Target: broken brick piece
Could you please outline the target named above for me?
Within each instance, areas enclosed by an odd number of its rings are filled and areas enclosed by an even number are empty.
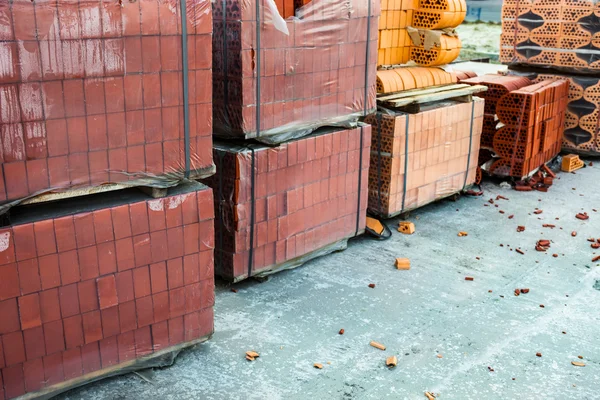
[[[588,214],[584,212],[585,213],[580,213],[576,214],[576,218],[580,220],[588,220],[589,218]]]
[[[575,231],[574,230],[571,234],[572,237],[576,237],[577,236],[577,232]]]
[[[473,277],[467,276],[465,278],[466,281],[473,281],[474,279]]]
[[[367,286],[370,288],[375,288],[376,285],[372,283]]]
[[[386,359],[386,366],[387,366],[391,368],[396,367],[398,361],[396,356],[391,356]]]
[[[519,296],[521,292],[520,289],[516,289],[515,288],[514,293],[515,296]]]
[[[517,228],[517,232],[521,232],[525,231],[526,227],[525,229],[525,226],[518,226]]]
[[[543,213],[543,210],[539,209],[535,209],[537,210],[534,210],[534,214],[538,215]]]
[[[410,259],[406,258],[397,258],[395,262],[395,265],[398,270],[409,270],[410,268]]]
[[[524,289],[520,289],[521,293],[525,294],[529,293],[530,289],[528,288],[522,288]]]
[[[542,170],[552,178],[555,178],[556,176],[556,175],[547,165],[543,164],[541,167]]]
[[[461,237],[469,236],[468,235],[468,233],[464,231],[460,231],[459,233],[458,231],[458,236]]]
[[[600,261],[600,256],[597,256],[593,258],[592,261],[593,262],[595,262]]]
[[[524,255],[525,253],[524,251],[518,248],[516,248],[518,249],[514,250],[520,254]]]
[[[340,334],[338,335],[342,335],[346,332],[345,331],[344,329],[340,329],[338,333]]]
[[[386,350],[386,346],[380,343],[373,341],[371,341],[369,345],[380,350]]]
[[[508,219],[513,219],[514,217],[514,215],[510,215],[509,214]]]
[[[537,357],[542,357],[542,353],[538,352],[536,354]]]
[[[413,234],[415,231],[415,227],[414,223],[405,221],[399,223],[398,231],[404,234]]]
[[[319,369],[323,369],[323,365],[319,363],[315,363],[313,364],[314,368]]]

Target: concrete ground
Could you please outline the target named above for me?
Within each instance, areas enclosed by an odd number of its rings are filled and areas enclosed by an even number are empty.
[[[416,225],[416,233],[408,237],[395,232],[392,239],[381,243],[365,237],[352,240],[347,251],[317,259],[296,270],[280,273],[264,283],[248,282],[237,285],[238,294],[223,286],[217,288],[215,334],[209,342],[183,352],[172,367],[154,371],[151,384],[132,374],[99,382],[60,396],[64,399],[410,399],[425,399],[424,391],[439,393],[438,399],[600,399],[600,266],[590,260],[600,252],[591,249],[588,237],[600,238],[600,159],[596,164],[572,174],[561,174],[549,192],[517,192],[489,182],[484,185],[485,195],[477,198],[463,197],[457,202],[443,201],[411,213],[410,218]],[[395,257],[410,257],[413,268],[409,271],[394,270]],[[547,253],[534,251],[536,241],[543,238],[553,241]],[[398,355],[398,367],[390,370],[383,364],[386,356]],[[255,349],[261,356],[255,362],[245,361],[244,352]],[[372,339],[388,346],[384,352],[369,346]],[[575,213],[586,211],[591,217],[586,221],[575,219]],[[514,288],[530,288],[530,293],[514,296]],[[510,199],[494,201],[499,207],[487,203],[499,194]],[[571,361],[585,362],[585,367],[572,366]],[[312,367],[317,361],[325,366],[321,371]],[[523,233],[516,233],[518,224],[527,227]],[[468,231],[468,237],[457,237],[458,231]],[[542,224],[555,224],[555,228],[543,228]],[[473,276],[475,281],[465,281],[465,276]],[[513,251],[519,246],[526,255]],[[544,210],[538,215],[532,212],[537,208]],[[395,227],[397,219],[387,222]]]

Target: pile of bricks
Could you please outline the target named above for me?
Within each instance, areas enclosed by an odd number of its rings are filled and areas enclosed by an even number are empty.
[[[564,133],[562,140],[562,148],[572,152],[593,155],[600,155],[600,78],[593,76],[552,73],[510,71],[511,74],[525,75],[535,83],[545,80],[556,79],[563,79],[569,81],[569,96],[565,119]]]
[[[155,200],[139,199],[143,195],[125,192],[117,198],[106,199],[107,194],[87,197],[84,205],[74,200],[26,209],[12,215],[13,223],[0,229],[0,399],[8,399],[27,394],[34,396],[54,394],[127,368],[162,365],[152,361],[157,356],[204,340],[213,333],[214,280],[213,263],[214,219],[211,190],[203,185],[196,183],[174,189],[167,198]]]
[[[408,0],[404,1],[384,0],[381,4],[381,16],[379,26],[379,43],[378,66],[388,66],[404,64],[412,60],[420,65],[433,66],[446,64],[457,58],[460,52],[461,44],[458,37],[452,37],[442,34],[435,45],[431,48],[425,46],[424,36],[432,34],[431,30],[440,30],[454,28],[461,24],[466,15],[466,2],[462,0]],[[409,31],[409,26],[418,29],[421,37],[420,41],[412,40]]]
[[[543,1],[529,0],[508,0],[503,2],[502,17],[502,28],[500,58],[503,63],[512,64],[520,64],[558,67],[572,71],[594,71],[600,69],[600,26],[598,19],[600,12],[600,3],[594,0],[547,0]]]
[[[520,178],[525,177],[556,156],[560,150],[569,90],[568,82],[561,80],[546,80],[538,83],[513,90],[501,97],[496,104],[496,112],[498,119],[503,125],[494,136],[493,143],[493,150],[498,158],[489,168],[489,173],[501,176],[510,176]]]
[[[427,204],[459,192],[469,185],[475,182],[477,172],[480,137],[483,123],[484,102],[481,98],[474,97],[472,103],[459,103],[427,106],[417,114],[393,114],[380,112],[367,118],[367,122],[373,125],[371,149],[371,164],[369,172],[369,211],[384,217],[391,217]]]
[[[460,80],[461,83],[465,83],[471,85],[483,85],[487,87],[487,91],[479,93],[478,96],[485,100],[483,127],[481,138],[481,147],[492,148],[494,137],[498,130],[498,118],[496,114],[496,108],[499,100],[511,91],[519,89],[525,86],[531,85],[531,81],[525,77],[509,76],[505,76],[494,74],[489,74]]]
[[[377,71],[377,93],[389,93],[420,88],[456,83],[457,79],[455,74],[447,72],[440,68],[416,67],[407,67],[403,68],[398,68],[387,70],[381,70]]]
[[[371,128],[368,124],[352,129],[321,132],[274,147],[256,146],[240,147],[224,142],[215,143],[214,155],[218,173],[205,182],[214,189],[216,222],[215,273],[227,280],[238,281],[251,276],[258,276],[299,265],[311,259],[345,247],[346,240],[364,231],[366,220],[369,150],[371,142]]]
[[[227,1],[225,10],[221,1],[214,2],[213,66],[214,78],[214,114],[215,134],[246,139],[256,138],[266,142],[277,143],[290,139],[290,131],[298,137],[319,127],[353,120],[375,109],[375,76],[377,52],[377,28],[380,11],[380,0],[357,0],[343,1],[313,0],[304,7],[295,9],[296,17],[278,21],[268,4],[269,0]],[[261,26],[257,34],[257,22]]]
[[[3,26],[0,30],[0,151],[0,201],[17,200],[45,191],[134,181],[162,176],[164,182],[176,182],[183,177],[188,162],[192,177],[206,176],[214,172],[211,150],[211,29],[210,1],[200,1],[188,10],[187,40],[189,91],[189,141],[184,140],[184,119],[181,17],[179,9],[164,1],[112,2],[70,1],[66,4],[52,0],[41,1],[15,0],[0,4],[0,16]]]

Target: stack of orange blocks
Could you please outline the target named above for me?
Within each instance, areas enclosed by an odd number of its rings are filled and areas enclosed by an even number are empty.
[[[483,119],[484,103],[482,99],[475,97],[471,103],[455,103],[451,105],[436,105],[426,106],[419,114],[393,114],[380,112],[367,118],[367,122],[373,125],[371,149],[371,163],[369,173],[369,211],[384,217],[391,217],[422,206],[461,191],[464,187],[473,183],[476,179],[477,163]]]
[[[491,166],[489,170],[491,174],[521,178],[527,176],[536,169],[556,156],[560,150],[569,90],[568,82],[563,80],[546,80],[539,83],[524,87],[510,92],[501,97],[496,106],[496,113],[499,120],[503,125],[494,136],[493,143],[493,150],[499,158]]]
[[[548,66],[578,71],[600,70],[600,25],[598,21],[600,14],[600,2],[593,0],[508,0],[503,3],[502,18],[502,28],[500,58],[503,63]]]
[[[405,64],[411,60],[421,65],[432,66],[447,64],[458,57],[461,46],[459,38],[445,35],[441,36],[440,43],[427,51],[423,45],[425,36],[429,30],[438,30],[457,27],[464,20],[466,13],[466,4],[464,0],[383,0],[381,4],[382,8],[379,29],[379,42],[378,65],[392,65]],[[408,27],[418,28],[421,36],[421,45],[415,45],[408,32]]]

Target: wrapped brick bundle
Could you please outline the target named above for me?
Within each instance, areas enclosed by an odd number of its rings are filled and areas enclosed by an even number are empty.
[[[583,154],[600,155],[600,78],[596,76],[571,75],[552,73],[510,71],[511,74],[524,75],[536,83],[546,80],[563,79],[569,81],[569,93],[562,144],[562,148],[570,152],[575,152]]]
[[[10,399],[21,395],[49,397],[92,381],[145,368],[169,365],[180,349],[206,340],[213,331],[214,280],[213,274],[214,214],[211,189],[198,183],[189,183],[170,190],[166,199],[150,200],[133,188],[114,194],[87,196],[84,202],[74,199],[37,206],[26,206],[10,209],[11,224],[0,229],[0,399]]]
[[[500,58],[503,63],[513,65],[522,64],[560,68],[568,71],[583,72],[592,72],[600,70],[600,2],[596,0],[508,0],[503,2],[502,17],[502,28]]]
[[[398,215],[460,192],[467,186],[475,182],[477,173],[479,148],[483,121],[484,101],[474,96],[472,103],[446,102],[425,107],[417,114],[382,112],[369,116],[367,120],[373,127],[369,176],[369,211],[386,218]]]
[[[371,127],[362,124],[356,128],[345,130],[320,130],[312,135],[274,147],[259,146],[241,147],[226,143],[215,143],[214,154],[218,173],[207,180],[215,194],[216,229],[215,273],[228,280],[237,281],[253,276],[262,276],[285,269],[296,267],[313,258],[346,248],[347,239],[362,233],[365,229],[367,201],[367,181]]]
[[[266,143],[279,143],[308,134],[320,126],[334,125],[353,126],[359,117],[375,109],[375,79],[377,48],[377,27],[380,7],[378,0],[313,0],[295,10],[295,16],[283,20],[274,0],[230,1],[214,1],[213,69],[214,73],[214,112],[215,134],[222,136],[248,139],[255,138]]]
[[[111,183],[163,187],[173,186],[184,177],[203,177],[214,173],[211,149],[212,122],[211,39],[212,24],[210,0],[187,0],[186,24],[182,24],[182,11],[177,0],[99,1],[69,0],[15,0],[0,2],[0,141],[0,202],[20,200],[46,191],[60,191],[75,187],[88,187]],[[188,43],[186,53],[182,52],[184,40]]]

